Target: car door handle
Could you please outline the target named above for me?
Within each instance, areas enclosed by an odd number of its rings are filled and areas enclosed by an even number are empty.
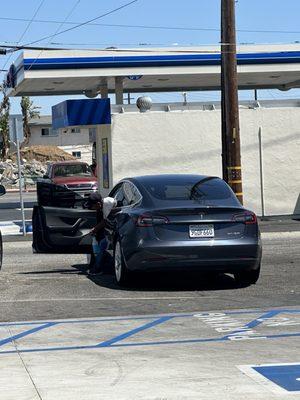
[[[50,232],[61,233],[69,233],[74,234],[79,228],[85,220],[86,219],[80,218],[72,225],[68,226],[63,226],[59,227],[55,226],[49,226],[48,229]]]

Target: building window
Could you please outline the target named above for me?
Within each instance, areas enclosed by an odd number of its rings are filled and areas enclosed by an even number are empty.
[[[73,151],[72,154],[72,156],[78,159],[81,159],[81,151]]]
[[[71,131],[71,133],[80,133],[81,132],[80,128],[72,128]]]
[[[50,128],[42,128],[41,131],[41,135],[44,136],[56,136],[58,135],[58,131],[54,129]]]

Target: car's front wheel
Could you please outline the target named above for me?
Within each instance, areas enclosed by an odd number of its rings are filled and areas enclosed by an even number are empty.
[[[258,281],[260,274],[260,265],[259,268],[255,270],[238,272],[234,274],[235,279],[238,285],[244,286],[248,286],[254,284]]]
[[[114,268],[115,276],[117,283],[121,286],[128,284],[130,279],[130,272],[126,266],[122,252],[121,244],[119,240],[117,240],[114,250]]]

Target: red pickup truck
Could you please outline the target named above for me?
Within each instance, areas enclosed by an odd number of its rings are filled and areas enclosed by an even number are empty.
[[[43,180],[50,183],[50,182],[56,185],[63,186],[68,189],[75,192],[83,197],[88,197],[91,192],[99,190],[98,189],[97,179],[89,165],[87,163],[78,161],[64,161],[60,162],[54,162],[48,165],[47,171],[43,178]]]

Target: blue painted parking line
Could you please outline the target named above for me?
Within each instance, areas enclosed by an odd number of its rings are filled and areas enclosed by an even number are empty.
[[[72,346],[50,347],[41,348],[23,349],[3,351],[0,351],[0,355],[3,354],[26,353],[44,352],[65,351],[73,350],[75,351],[79,350],[96,349],[104,348],[129,347],[157,346],[162,345],[190,344],[199,343],[207,343],[214,342],[218,343],[230,341],[228,339],[220,338],[200,338],[198,339],[192,339],[172,340],[158,341],[142,342],[124,343],[120,343],[112,344],[108,346],[90,345]],[[273,339],[293,337],[300,337],[300,332],[295,334],[271,335],[266,336],[263,338],[269,339]]]
[[[37,332],[48,328],[57,324],[58,323],[50,322],[45,324],[44,324],[31,329],[15,335],[11,336],[10,336],[7,338],[0,340],[0,346],[2,346],[6,344],[27,336],[33,334]]]
[[[258,326],[263,322],[266,320],[271,318],[277,315],[282,312],[279,310],[272,310],[265,313],[253,320],[248,323],[245,324],[242,329],[244,333],[248,331],[246,330],[250,330]],[[233,336],[238,334],[241,333],[241,329],[234,331],[229,334],[224,336],[223,339],[229,339]]]
[[[191,317],[195,314],[190,313],[188,314],[176,314],[160,315],[156,315],[129,317],[114,317],[94,319],[87,319],[65,320],[47,321],[13,322],[8,322],[0,323],[0,327],[18,326],[22,326],[39,325],[48,323],[63,324],[85,324],[103,322],[127,321],[144,320],[152,320],[159,317],[173,317],[180,318]],[[249,313],[257,313],[257,311],[252,311]]]
[[[10,350],[6,351],[0,351],[0,355],[3,354],[24,353],[47,352],[62,351],[75,350],[73,351],[79,350],[96,349],[105,348],[128,347],[137,347],[150,346],[169,345],[184,344],[205,343],[209,343],[213,342],[218,343],[230,341],[228,339],[220,338],[200,338],[198,339],[191,339],[173,340],[157,341],[143,342],[121,343],[112,344],[108,346],[92,345],[69,346],[53,347],[38,348],[26,349]],[[295,334],[271,335],[266,336],[263,338],[269,339],[273,339],[293,337],[300,337],[300,332]]]
[[[268,312],[267,312],[262,315],[261,316],[246,324],[245,326],[250,329],[256,327],[262,323],[263,321],[263,320],[271,318],[277,315],[282,312],[279,310],[273,310]]]
[[[260,311],[256,310],[246,311],[236,311],[220,313],[214,313],[206,312],[198,314],[193,313],[185,314],[174,314],[153,316],[122,317],[79,320],[69,320],[49,321],[45,322],[3,323],[0,326],[28,326],[33,325],[33,328],[0,342],[0,346],[10,342],[35,333],[39,331],[55,325],[74,324],[83,324],[108,322],[129,321],[145,320],[144,324],[136,328],[127,330],[124,332],[100,343],[90,345],[76,345],[66,346],[46,347],[12,350],[6,350],[0,351],[0,354],[6,354],[18,352],[23,353],[60,351],[90,349],[145,346],[170,345],[183,344],[220,342],[239,340],[262,339],[273,339],[299,337],[300,332],[292,332],[286,331],[278,333],[276,332],[262,335],[260,331],[255,331],[254,328],[277,315],[283,313],[295,314],[300,312],[300,309],[280,309],[278,310],[268,310]],[[227,327],[223,331],[230,331],[226,336],[202,338],[178,338],[155,341],[121,342],[139,333],[147,331],[151,328],[177,318],[191,318],[198,317],[204,320],[210,316],[219,316],[228,320],[228,316],[253,314],[254,313],[259,315],[255,318],[248,322],[241,320],[239,325],[235,325],[239,322],[235,319],[230,320],[228,325],[233,329]],[[222,332],[222,329],[216,332]]]
[[[144,331],[158,325],[163,323],[175,317],[163,317],[156,320],[143,325],[139,327],[124,333],[115,337],[111,339],[98,344],[98,347],[107,347],[112,345],[123,340],[136,334],[137,333]]]
[[[38,325],[48,323],[71,324],[84,324],[89,323],[102,322],[140,320],[149,320],[154,318],[163,317],[175,317],[177,318],[192,317],[197,313],[195,312],[193,313],[175,313],[167,314],[151,315],[141,316],[119,317],[108,317],[88,319],[78,319],[74,320],[70,319],[64,320],[58,320],[50,321],[46,320],[42,321],[35,321],[13,322],[4,322],[0,323],[0,327],[12,326],[33,325]],[[226,315],[252,314],[256,314],[262,312],[271,312],[268,310],[247,310],[243,311],[226,311]],[[275,311],[277,313],[300,313],[300,310],[296,309],[280,309]],[[209,312],[206,313],[209,314]]]

